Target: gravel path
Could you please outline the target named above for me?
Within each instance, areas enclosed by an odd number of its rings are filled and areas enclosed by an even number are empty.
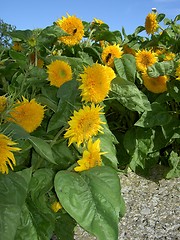
[[[157,183],[150,180],[145,179],[131,172],[126,176],[122,174],[120,178],[121,180],[122,192],[124,199],[126,203],[126,212],[125,216],[121,220],[119,227],[119,236],[118,240],[180,240],[180,207],[179,200],[180,184],[180,179],[161,180]],[[89,240],[96,239],[80,228],[77,228],[74,240]]]

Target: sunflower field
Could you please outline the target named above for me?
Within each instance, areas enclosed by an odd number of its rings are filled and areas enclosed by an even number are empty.
[[[168,179],[180,176],[180,30],[180,14],[172,20],[166,18],[165,14],[151,12],[147,16],[142,26],[138,26],[132,34],[127,35],[125,29],[110,32],[109,26],[101,20],[94,18],[91,23],[83,21],[77,17],[68,15],[63,17],[44,29],[26,30],[15,30],[9,33],[12,40],[10,47],[0,46],[0,204],[0,233],[1,239],[10,240],[49,240],[55,235],[57,239],[66,240],[74,239],[74,229],[77,224],[100,240],[118,240],[118,224],[125,211],[125,204],[121,194],[120,175],[131,171],[150,179],[153,175]]]

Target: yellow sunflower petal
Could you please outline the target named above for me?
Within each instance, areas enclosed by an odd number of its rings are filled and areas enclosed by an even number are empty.
[[[111,81],[116,77],[115,73],[112,68],[96,63],[91,66],[86,67],[83,74],[80,74],[80,79],[82,83],[79,88],[80,89],[82,90],[81,97],[82,95],[82,101],[89,102],[99,103],[103,101],[109,92],[110,88]]]
[[[75,16],[73,16],[67,15],[67,19],[66,17],[62,17],[62,19],[58,19],[56,22],[57,25],[67,33],[70,35],[66,36],[63,36],[59,38],[59,40],[67,45],[72,46],[73,46],[79,43],[82,39],[84,35],[84,28],[83,24],[81,20]]]
[[[75,111],[73,116],[72,116],[70,121],[68,121],[69,127],[66,132],[64,136],[65,138],[69,138],[69,144],[70,146],[73,142],[77,143],[78,146],[85,141],[89,140],[92,136],[94,136],[98,134],[98,132],[102,132],[102,128],[101,124],[105,124],[105,123],[101,121],[100,115],[104,113],[100,111],[104,108],[99,106],[95,106],[92,102],[91,106],[83,106],[83,108],[78,111]]]
[[[92,139],[89,139],[87,146],[87,151],[86,149],[83,153],[82,159],[81,159],[76,162],[80,165],[76,167],[73,169],[77,172],[80,172],[86,170],[87,170],[96,166],[100,166],[102,165],[102,161],[101,157],[102,153],[100,151],[100,139],[97,139],[93,144]]]
[[[18,105],[12,109],[12,110],[10,113],[11,117],[7,120],[14,122],[22,127],[28,132],[30,133],[37,129],[41,124],[42,121],[44,117],[44,106],[43,106],[38,103],[37,103],[35,99],[33,99],[30,101],[29,101],[23,97],[23,101],[22,102],[18,102]]]
[[[145,29],[147,33],[148,34],[154,34],[157,30],[158,28],[157,15],[156,13],[149,13],[146,18],[145,21]]]
[[[118,45],[115,44],[113,45],[111,45],[104,48],[101,56],[104,63],[106,65],[110,67],[113,67],[114,65],[114,58],[121,58],[123,54],[122,48],[118,46],[120,45],[116,44]]]
[[[144,86],[150,91],[154,93],[162,93],[166,91],[167,89],[167,85],[168,77],[166,76],[160,76],[155,78],[149,77],[147,73],[143,73],[142,75]]]
[[[51,209],[54,210],[52,211],[56,213],[57,212],[62,208],[62,204],[61,206],[60,202],[56,201],[55,202],[51,204]]]
[[[7,174],[9,171],[8,166],[8,164],[13,171],[13,165],[16,165],[16,162],[14,156],[13,151],[15,152],[20,150],[20,148],[11,147],[11,146],[16,144],[15,142],[11,141],[8,137],[3,134],[0,134],[0,172],[4,173],[2,174]]]
[[[67,63],[63,61],[59,60],[57,60],[48,65],[47,68],[48,78],[50,82],[50,84],[54,86],[59,87],[66,82],[71,80],[72,78],[72,71],[71,66]]]
[[[136,54],[136,65],[138,70],[144,72],[147,70],[147,67],[153,65],[156,61],[157,63],[157,57],[155,53],[149,50],[142,49],[144,50],[139,50]]]

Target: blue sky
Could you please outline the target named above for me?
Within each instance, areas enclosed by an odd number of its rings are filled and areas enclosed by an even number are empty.
[[[5,0],[1,2],[1,9],[0,18],[5,22],[14,25],[18,29],[27,29],[44,28],[51,25],[59,18],[66,15],[67,11],[71,15],[75,15],[81,19],[88,22],[92,21],[94,17],[102,20],[109,25],[111,31],[116,30],[121,30],[123,26],[128,34],[133,33],[136,27],[140,25],[144,25],[146,15],[150,12],[152,8],[157,8],[158,13],[165,13],[167,18],[174,19],[175,15],[180,14],[180,0],[110,0],[107,1],[103,0],[35,0],[26,1],[24,0],[17,0],[11,1]]]

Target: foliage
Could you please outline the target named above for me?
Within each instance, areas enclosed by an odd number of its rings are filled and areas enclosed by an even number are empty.
[[[49,240],[55,234],[58,239],[73,239],[74,228],[78,224],[101,240],[118,240],[118,223],[125,211],[125,207],[121,192],[119,173],[125,172],[129,169],[146,177],[152,177],[153,169],[159,169],[160,178],[169,178],[179,177],[180,167],[179,163],[180,157],[180,109],[179,105],[180,73],[178,69],[180,65],[179,56],[179,15],[173,20],[166,19],[164,14],[157,14],[157,20],[159,24],[164,18],[165,30],[159,26],[156,32],[145,37],[139,34],[145,30],[145,26],[138,26],[132,35],[126,35],[124,27],[121,31],[110,31],[108,25],[96,19],[89,23],[83,20],[84,38],[77,44],[72,46],[66,45],[64,39],[70,35],[72,29],[72,40],[78,33],[78,20],[76,28],[69,29],[68,34],[55,23],[43,29],[9,31],[14,46],[3,48],[0,54],[0,120],[1,133],[8,137],[21,151],[13,152],[16,162],[7,175],[0,172],[0,211],[1,215],[0,234],[3,239],[35,239]],[[159,84],[164,84],[164,92],[156,93],[148,90],[144,84],[143,76],[144,72],[138,71],[136,53],[143,50],[151,51],[156,57],[156,63],[146,66],[145,70],[155,87]],[[113,57],[112,53],[104,57],[106,62],[102,61],[102,50],[109,45],[119,47],[123,54],[117,58],[113,58],[113,66],[109,67],[105,66],[109,59]],[[91,86],[91,91],[101,95],[102,101],[98,101],[95,94],[93,100],[82,101],[82,90],[85,95],[87,90],[86,79]],[[71,78],[55,87],[50,80],[48,70],[56,76],[56,81],[62,81],[67,72],[67,64],[72,73]],[[27,132],[23,127],[22,121],[26,125],[32,123],[39,126],[35,130]],[[49,64],[56,61],[68,63],[63,67],[58,67]],[[10,149],[0,146],[0,153],[10,154]],[[10,115],[19,108],[18,121]],[[159,82],[160,76],[167,76],[167,82]],[[105,90],[93,91],[103,84]],[[58,209],[52,208],[52,203],[58,203]],[[76,172],[78,164],[82,167],[80,172]],[[39,117],[39,107],[44,113]],[[93,65],[95,74],[90,70]],[[104,99],[103,91],[108,95]],[[87,118],[91,109],[91,118]],[[94,143],[100,143],[100,150],[98,145]]]
[[[11,45],[11,40],[10,33],[16,29],[15,26],[13,26],[10,24],[5,23],[1,18],[0,20],[0,45],[5,46],[3,47],[7,47]]]

